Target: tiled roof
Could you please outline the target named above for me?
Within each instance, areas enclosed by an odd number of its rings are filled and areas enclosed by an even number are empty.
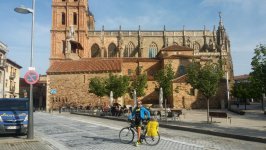
[[[76,61],[70,60],[56,62],[50,66],[48,70],[47,69],[47,74],[56,73],[68,73],[73,72],[71,73],[80,72],[98,72],[111,71],[115,72],[117,71],[121,71],[121,65],[122,63],[120,59],[83,59],[85,60],[80,60]]]
[[[186,83],[187,81],[187,75],[186,74],[181,76],[180,76],[172,80],[174,83]]]
[[[235,81],[240,80],[246,80],[250,77],[249,76],[248,74],[243,74],[245,75],[234,76],[234,79]]]
[[[169,46],[165,48],[161,49],[161,51],[181,51],[179,50],[186,51],[193,51],[193,49],[185,46],[181,46],[176,44]]]

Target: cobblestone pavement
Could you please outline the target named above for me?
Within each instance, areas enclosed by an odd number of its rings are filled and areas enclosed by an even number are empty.
[[[213,136],[194,133],[176,130],[160,128],[160,132],[162,136],[162,138],[159,144],[155,146],[149,146],[145,144],[141,145],[137,148],[131,144],[122,144],[119,140],[118,134],[120,129],[128,125],[126,122],[117,121],[98,118],[93,117],[83,116],[74,115],[66,113],[60,114],[51,114],[39,112],[34,113],[35,129],[35,136],[36,136],[49,143],[58,149],[67,150],[110,149],[117,149],[115,150],[124,149],[151,149],[151,148],[155,150],[159,149],[176,150],[187,150],[196,149],[205,150],[209,149],[226,150],[234,149],[245,150],[266,150],[266,145],[262,143],[250,142],[232,139]]]
[[[90,122],[89,118],[85,119],[70,118],[59,116],[51,115],[43,113],[36,113],[35,125],[35,129],[40,137],[54,145],[60,149],[80,150],[91,149],[97,150],[112,149],[136,149],[135,145],[129,144],[122,144],[119,140],[118,135],[120,128],[110,127],[100,123],[94,122]],[[196,149],[194,150],[208,149],[200,145],[187,143],[165,138],[162,138],[159,144],[153,147],[154,150],[161,149]],[[149,149],[152,147],[145,144],[141,145],[141,149]]]

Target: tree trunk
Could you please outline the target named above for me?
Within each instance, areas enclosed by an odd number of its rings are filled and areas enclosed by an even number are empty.
[[[165,119],[167,122],[167,99],[165,97]]]
[[[207,98],[207,123],[209,123],[209,98]]]
[[[101,106],[101,97],[99,97],[99,100],[98,105]]]

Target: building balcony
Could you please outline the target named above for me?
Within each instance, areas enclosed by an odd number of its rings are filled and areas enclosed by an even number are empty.
[[[16,76],[16,74],[17,73],[14,72],[10,73],[10,77],[9,75],[10,80],[14,80]]]

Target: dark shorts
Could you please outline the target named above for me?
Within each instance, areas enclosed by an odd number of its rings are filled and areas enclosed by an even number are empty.
[[[137,127],[141,127],[142,125],[142,119],[137,119],[136,117],[135,122],[135,126]]]

